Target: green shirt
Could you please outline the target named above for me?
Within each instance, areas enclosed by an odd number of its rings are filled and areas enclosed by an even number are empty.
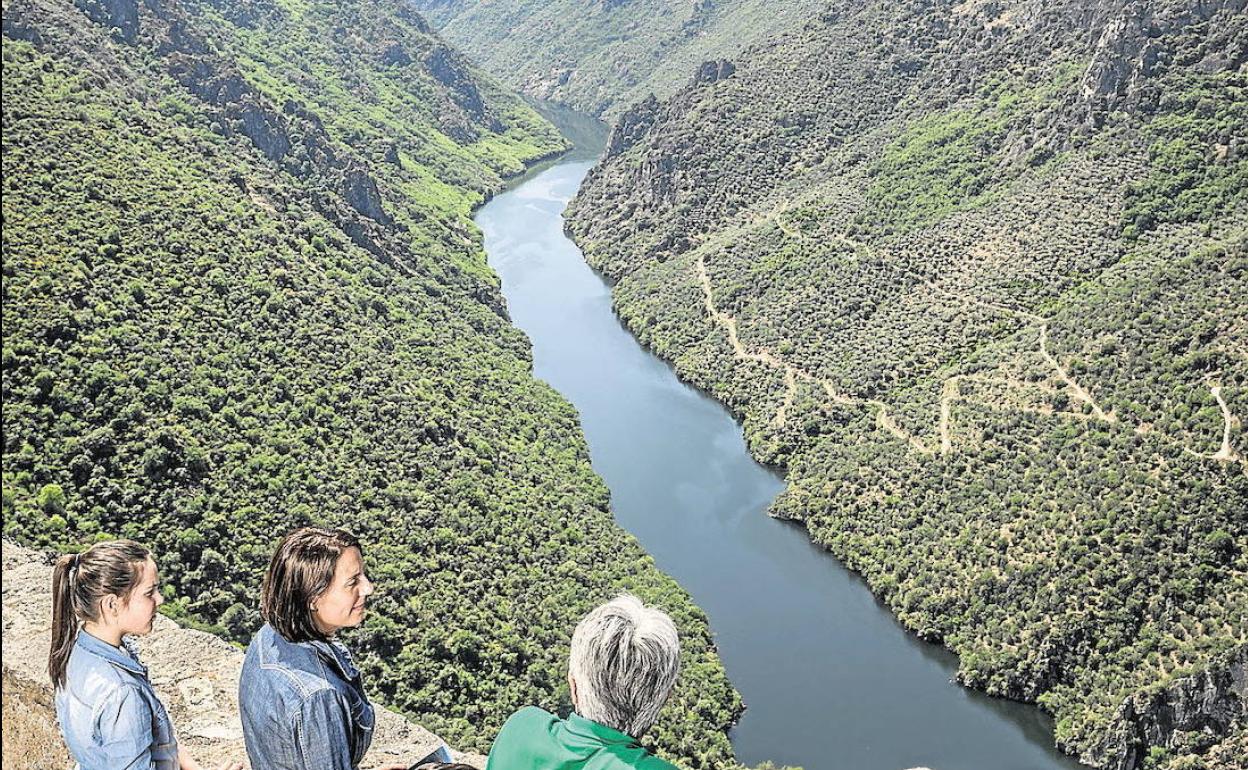
[[[565,721],[537,707],[526,707],[513,714],[504,725],[495,741],[488,757],[487,770],[624,770],[630,768],[641,770],[677,770],[673,765],[649,753],[635,739],[625,734],[572,713]]]

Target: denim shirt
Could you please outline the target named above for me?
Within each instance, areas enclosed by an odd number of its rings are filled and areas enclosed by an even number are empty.
[[[167,712],[151,687],[146,667],[141,664],[129,640],[123,640],[124,649],[119,649],[80,629],[68,661],[65,684],[56,690],[55,703],[59,726],[68,747],[81,770],[178,770],[178,744]]]
[[[253,770],[356,770],[371,744],[375,719],[374,710],[364,692],[361,677],[345,647],[335,642],[289,642],[267,623],[255,636],[247,649],[240,679],[239,707],[247,753]]]

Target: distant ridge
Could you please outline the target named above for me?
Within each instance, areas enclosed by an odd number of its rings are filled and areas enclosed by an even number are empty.
[[[613,120],[629,105],[653,93],[666,98],[687,82],[690,73],[703,61],[733,57],[759,41],[798,26],[821,11],[825,0],[548,0],[538,3],[516,0],[473,2],[469,0],[415,0],[415,4],[448,39],[480,66],[520,92]]]

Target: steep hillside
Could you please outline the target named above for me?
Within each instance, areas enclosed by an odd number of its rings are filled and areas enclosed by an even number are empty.
[[[574,410],[532,374],[528,341],[511,326],[470,217],[471,208],[526,164],[561,151],[566,143],[538,115],[470,68],[402,2],[211,2],[196,0],[3,0],[3,511],[5,535],[29,546],[70,550],[101,537],[130,536],[154,547],[167,587],[170,615],[241,642],[257,627],[258,582],[277,536],[300,523],[345,525],[359,534],[380,593],[367,623],[351,636],[377,698],[466,748],[484,750],[512,709],[531,702],[554,708],[567,699],[564,670],[568,638],[577,618],[595,602],[627,588],[671,609],[687,641],[686,677],[655,738],[665,754],[693,766],[724,765],[732,753],[724,733],[740,706],[718,662],[703,615],[612,521],[605,486],[593,473]]]
[[[4,586],[4,669],[6,716],[4,723],[6,768],[15,757],[30,757],[32,766],[62,769],[71,763],[55,725],[55,713],[46,673],[51,621],[51,568],[43,554],[5,542],[3,546]],[[161,616],[150,635],[136,639],[142,659],[152,672],[154,685],[178,732],[178,739],[200,763],[209,766],[246,756],[236,698],[244,651],[204,632],[183,628]],[[364,764],[368,767],[420,758],[441,744],[439,737],[384,708],[379,708],[374,740]],[[461,757],[482,768],[485,756]]]
[[[594,264],[614,279],[618,311],[640,338],[740,414],[759,459],[787,467],[790,486],[773,513],[804,522],[813,536],[860,573],[909,627],[961,654],[960,680],[995,694],[1037,702],[1056,715],[1059,745],[1100,767],[1234,767],[1248,721],[1243,670],[1248,621],[1248,241],[1248,15],[1243,0],[871,2],[833,2],[820,17],[729,62],[710,62],[672,99],[640,101],[621,116],[606,154],[569,210],[569,227]],[[1189,699],[1188,674],[1210,686]]]
[[[506,0],[485,3],[468,0],[415,0],[415,4],[448,39],[476,62],[514,88],[539,99],[556,101],[589,113],[614,117],[626,106],[652,93],[668,97],[681,87],[702,61],[737,54],[753,43],[802,24],[826,5],[822,0]]]

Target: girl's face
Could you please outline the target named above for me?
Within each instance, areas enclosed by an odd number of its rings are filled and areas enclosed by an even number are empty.
[[[365,574],[361,551],[357,548],[348,548],[339,557],[335,566],[335,573],[329,586],[312,604],[312,617],[319,630],[328,636],[332,636],[341,628],[358,626],[364,620],[366,598],[374,592],[374,587]]]
[[[105,612],[111,622],[124,634],[144,635],[151,631],[158,608],[164,601],[159,589],[159,578],[155,562],[150,558],[142,564],[139,580],[126,598],[113,596],[105,597]]]

